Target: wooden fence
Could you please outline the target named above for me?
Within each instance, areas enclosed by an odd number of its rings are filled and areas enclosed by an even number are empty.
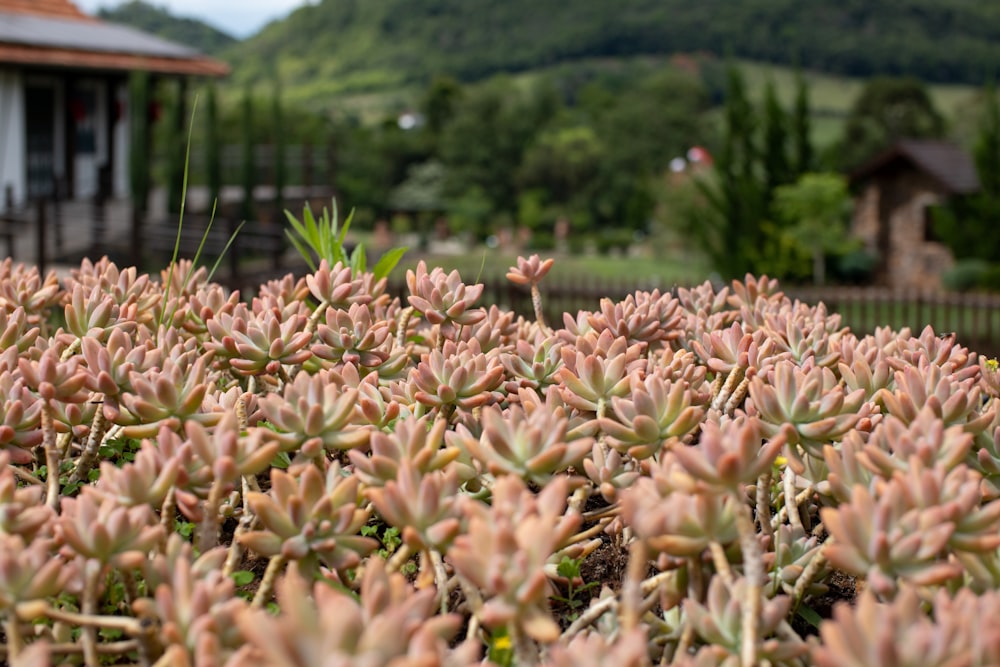
[[[933,292],[862,287],[798,288],[790,287],[783,290],[789,297],[813,305],[823,302],[830,312],[841,314],[842,323],[860,336],[874,331],[876,327],[887,326],[897,330],[908,326],[916,336],[929,324],[937,334],[955,333],[960,343],[978,352],[992,356],[1000,356],[1000,294]],[[619,300],[636,290],[669,289],[655,284],[641,284],[629,279],[603,280],[588,275],[554,280],[547,278],[541,285],[546,318],[550,325],[562,325],[564,313],[576,314],[578,310],[596,310],[603,297]],[[485,287],[481,302],[511,309],[527,318],[532,316],[530,293],[526,288],[513,284],[502,276],[483,276],[479,280]],[[389,287],[390,293],[405,297],[407,291],[402,276],[395,276]]]

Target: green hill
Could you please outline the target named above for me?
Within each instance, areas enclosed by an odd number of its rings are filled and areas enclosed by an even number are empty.
[[[497,73],[524,71],[574,60],[701,52],[780,64],[798,64],[803,68],[854,77],[909,74],[927,81],[980,84],[994,72],[1000,56],[1000,4],[963,0],[689,0],[503,0],[325,0],[301,8],[224,53],[235,66],[235,82],[253,81],[279,73],[289,92],[301,99],[326,100],[345,93],[356,94],[410,85],[423,86],[434,74],[447,73],[467,82]]]
[[[191,47],[205,54],[213,55],[237,43],[237,39],[226,33],[195,19],[174,16],[164,8],[138,0],[132,0],[113,8],[101,8],[97,15],[105,20],[128,25],[175,42]]]

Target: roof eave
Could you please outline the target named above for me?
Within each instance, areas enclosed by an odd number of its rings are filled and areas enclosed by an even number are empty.
[[[131,71],[136,70],[167,74],[214,77],[219,78],[227,76],[232,70],[227,63],[207,57],[177,58],[124,53],[86,51],[74,49],[60,49],[33,47],[24,45],[0,44],[0,64],[11,64],[37,66],[46,66],[79,69],[91,69],[121,71]]]

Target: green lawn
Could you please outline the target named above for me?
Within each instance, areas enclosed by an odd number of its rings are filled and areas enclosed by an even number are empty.
[[[657,285],[668,288],[675,284],[689,285],[703,282],[710,275],[707,262],[690,253],[673,253],[669,256],[653,257],[557,256],[552,253],[538,252],[542,258],[556,257],[555,265],[546,280],[563,284],[575,281],[591,282],[602,281],[629,282],[635,284]],[[479,276],[483,278],[503,277],[510,267],[516,264],[517,254],[505,253],[479,246],[462,255],[436,255],[407,252],[395,273],[401,275],[408,269],[414,268],[419,260],[423,259],[431,266],[439,266],[448,271],[457,269],[465,281],[472,282]],[[525,251],[525,257],[533,253]]]

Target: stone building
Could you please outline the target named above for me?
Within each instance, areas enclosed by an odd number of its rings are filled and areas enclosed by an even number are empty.
[[[949,249],[936,238],[932,223],[931,209],[944,203],[953,196],[972,194],[980,188],[974,163],[968,153],[954,143],[937,140],[902,140],[860,167],[850,177],[851,184],[858,191],[852,223],[852,234],[863,240],[867,249],[878,257],[875,274],[875,284],[896,288],[937,289],[941,288],[941,274],[952,266],[954,260]]]

